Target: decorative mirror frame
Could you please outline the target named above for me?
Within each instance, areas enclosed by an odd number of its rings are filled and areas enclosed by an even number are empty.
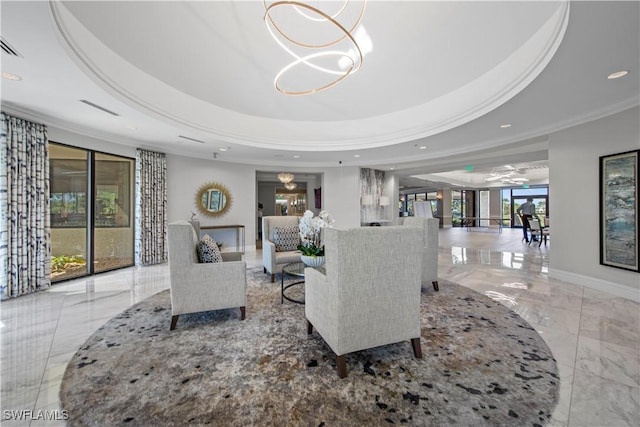
[[[232,202],[232,198],[230,193],[227,187],[218,182],[207,182],[201,186],[196,194],[196,205],[200,212],[205,215],[214,217],[223,215],[228,211],[230,207]],[[224,194],[225,198],[225,205],[220,209],[216,211],[212,211],[205,208],[202,204],[202,198],[204,194],[212,188],[218,189]]]

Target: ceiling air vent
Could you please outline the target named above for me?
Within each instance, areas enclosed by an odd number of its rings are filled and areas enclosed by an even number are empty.
[[[180,135],[177,137],[192,141],[197,142],[203,144],[207,143],[204,141],[189,137],[181,135]]]
[[[9,55],[18,57],[22,57],[22,55],[16,50],[2,37],[0,37],[0,44],[3,52]]]
[[[82,99],[80,102],[107,113],[112,115],[115,116],[119,116],[119,114],[112,111],[106,108],[93,103],[87,100]]]

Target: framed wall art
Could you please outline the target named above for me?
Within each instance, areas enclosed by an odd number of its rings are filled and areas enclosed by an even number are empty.
[[[638,168],[640,156],[640,150],[626,152],[600,157],[600,264],[632,271],[640,272],[639,251],[639,237],[638,222],[639,218],[638,199]]]

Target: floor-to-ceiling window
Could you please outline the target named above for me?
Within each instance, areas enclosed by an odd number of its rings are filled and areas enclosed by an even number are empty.
[[[502,222],[502,227],[511,227],[513,223],[511,203],[511,188],[506,188],[501,190]]]
[[[55,144],[50,144],[50,213],[52,253],[51,264],[51,280],[55,281],[82,276],[88,274],[87,230],[88,200],[88,151]]]
[[[51,239],[52,243],[52,282],[133,265],[134,261],[133,183],[134,159],[111,155],[50,142]]]
[[[475,190],[451,190],[451,202],[452,224],[455,227],[464,225],[463,224],[462,218],[472,218],[477,216],[475,209]]]
[[[407,216],[414,216],[414,202],[419,201],[423,202],[427,201],[431,204],[432,215],[435,217],[437,213],[437,202],[438,204],[437,192],[426,192],[417,192],[400,194],[398,205],[398,212],[400,217]]]
[[[134,160],[127,158],[100,153],[94,153],[94,181],[93,185],[94,203],[94,219],[93,236],[94,260],[93,264],[95,272],[99,272],[134,265],[134,209],[133,188]]]
[[[517,214],[517,209],[524,203],[528,197],[532,197],[536,208],[536,214],[544,224],[549,215],[548,187],[517,188],[510,189],[509,211],[512,227],[522,227],[522,223],[520,218]],[[507,202],[507,197],[505,197],[505,191],[503,191],[503,207]],[[503,219],[505,216],[504,211],[503,213]]]
[[[451,206],[452,222],[452,226],[457,227],[462,225],[462,221],[464,200],[462,196],[462,192],[459,190],[451,190]]]

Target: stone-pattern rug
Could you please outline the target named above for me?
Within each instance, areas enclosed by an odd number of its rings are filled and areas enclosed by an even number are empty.
[[[203,425],[226,426],[371,426],[393,424],[429,426],[533,426],[546,424],[557,402],[559,385],[557,365],[547,345],[528,323],[507,308],[483,295],[453,283],[440,281],[440,293],[424,287],[421,304],[423,359],[415,359],[409,341],[346,355],[348,377],[340,381],[335,370],[335,356],[316,331],[307,336],[304,306],[287,302],[281,305],[279,277],[273,285],[260,268],[248,270],[248,296],[247,319],[240,322],[238,309],[181,316],[176,330],[170,331],[170,291],[163,291],[135,305],[109,321],[94,333],[72,358],[66,370],[60,392],[62,408],[68,411],[70,426],[166,426]]]

